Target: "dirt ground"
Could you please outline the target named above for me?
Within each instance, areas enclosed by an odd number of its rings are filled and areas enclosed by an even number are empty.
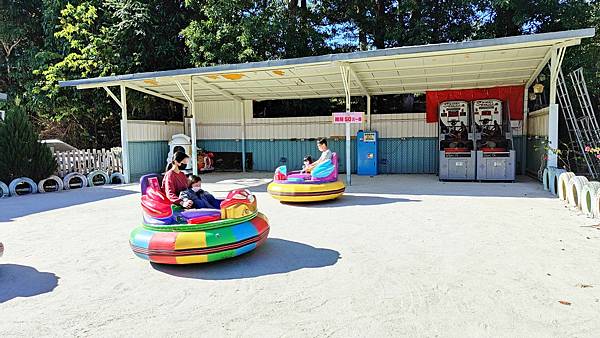
[[[265,193],[270,173],[204,175],[205,188],[221,198],[231,188],[248,186],[257,196],[260,210],[270,218],[271,238],[254,252],[234,259],[204,265],[182,266],[153,265],[134,256],[128,244],[129,233],[141,220],[137,185],[90,188],[82,190],[0,199],[0,240],[5,246],[4,256],[0,258],[0,337],[43,336],[153,337],[157,336],[340,337],[489,337],[598,337],[600,333],[600,240],[599,221],[586,218],[569,209],[530,179],[522,178],[516,183],[440,183],[434,175],[383,175],[372,178],[354,176],[353,184],[342,198],[333,202],[307,205],[282,205]]]

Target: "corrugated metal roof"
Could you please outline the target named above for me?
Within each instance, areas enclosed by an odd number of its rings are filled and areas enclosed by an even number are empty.
[[[502,38],[395,48],[289,59],[143,73],[65,81],[60,82],[60,86],[75,86],[80,89],[93,88],[123,84],[134,89],[184,102],[186,98],[179,87],[189,91],[191,78],[194,82],[194,97],[196,102],[229,99],[261,100],[326,97],[340,97],[345,95],[340,68],[341,63],[352,68],[351,91],[353,95],[377,95],[422,92],[432,90],[471,88],[481,88],[508,85],[522,85],[532,80],[549,60],[551,51],[558,46],[570,46],[580,44],[580,39],[595,36],[595,29],[586,29]]]

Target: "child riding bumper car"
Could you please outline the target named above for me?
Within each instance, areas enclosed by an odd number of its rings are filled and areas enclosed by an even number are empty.
[[[331,160],[327,160],[319,164],[312,169],[310,173],[296,172],[287,173],[287,166],[282,166],[276,169],[273,182],[269,184],[268,191],[274,198],[284,202],[311,202],[328,200],[337,198],[343,194],[345,190],[345,184],[340,180],[338,180],[338,157],[336,153],[332,153]]]

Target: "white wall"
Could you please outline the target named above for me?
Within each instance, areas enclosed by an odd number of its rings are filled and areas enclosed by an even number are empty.
[[[170,140],[172,135],[183,133],[183,122],[173,122],[138,120],[128,120],[128,135],[129,141],[166,141]]]
[[[529,113],[528,118],[528,123],[527,127],[528,131],[528,136],[541,136],[548,137],[548,125],[549,111],[548,107],[542,109]]]
[[[283,118],[253,118],[252,101],[244,101],[247,139],[279,139],[329,137],[345,135],[344,125],[334,125],[330,116],[311,117]],[[203,139],[241,139],[241,126],[242,118],[240,104],[231,101],[197,103],[196,109],[197,115],[198,138]],[[380,132],[380,137],[389,138],[412,137],[437,137],[437,123],[425,123],[425,113],[408,114],[373,115],[372,128]],[[366,126],[355,125],[352,129],[353,133]]]
[[[343,137],[345,133],[344,125],[334,125],[330,116],[311,117],[283,118],[253,118],[252,107],[252,101],[243,101],[246,124],[246,139],[277,139],[331,137]],[[196,107],[198,135],[198,139],[229,139],[236,140],[242,137],[242,126],[241,104],[231,101],[198,102]],[[425,113],[411,113],[409,114],[398,114],[372,115],[372,129],[379,131],[380,137],[385,138],[437,137],[438,123],[426,123]],[[129,141],[149,141],[170,140],[171,136],[183,132],[183,122],[141,121],[128,121]],[[535,112],[530,114],[528,130],[538,132],[547,132],[547,111],[545,117],[538,117]],[[366,129],[367,125],[352,125],[353,135],[361,128]],[[514,135],[521,135],[521,129],[513,129]]]

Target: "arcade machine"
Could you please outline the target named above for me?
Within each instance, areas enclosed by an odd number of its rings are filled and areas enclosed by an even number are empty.
[[[470,122],[469,105],[467,101],[446,101],[439,105],[439,180],[474,180],[476,176],[475,156],[474,147],[473,135]]]
[[[473,102],[473,123],[475,134],[477,157],[477,180],[484,181],[515,181],[515,152],[513,148],[513,143],[512,130],[510,122],[510,112],[503,110],[503,102],[496,99],[487,99],[485,100],[478,100]]]
[[[357,175],[363,175],[374,176],[378,174],[378,169],[377,165],[378,161],[378,150],[377,152],[378,135],[377,131],[364,131],[360,130],[357,134]]]

